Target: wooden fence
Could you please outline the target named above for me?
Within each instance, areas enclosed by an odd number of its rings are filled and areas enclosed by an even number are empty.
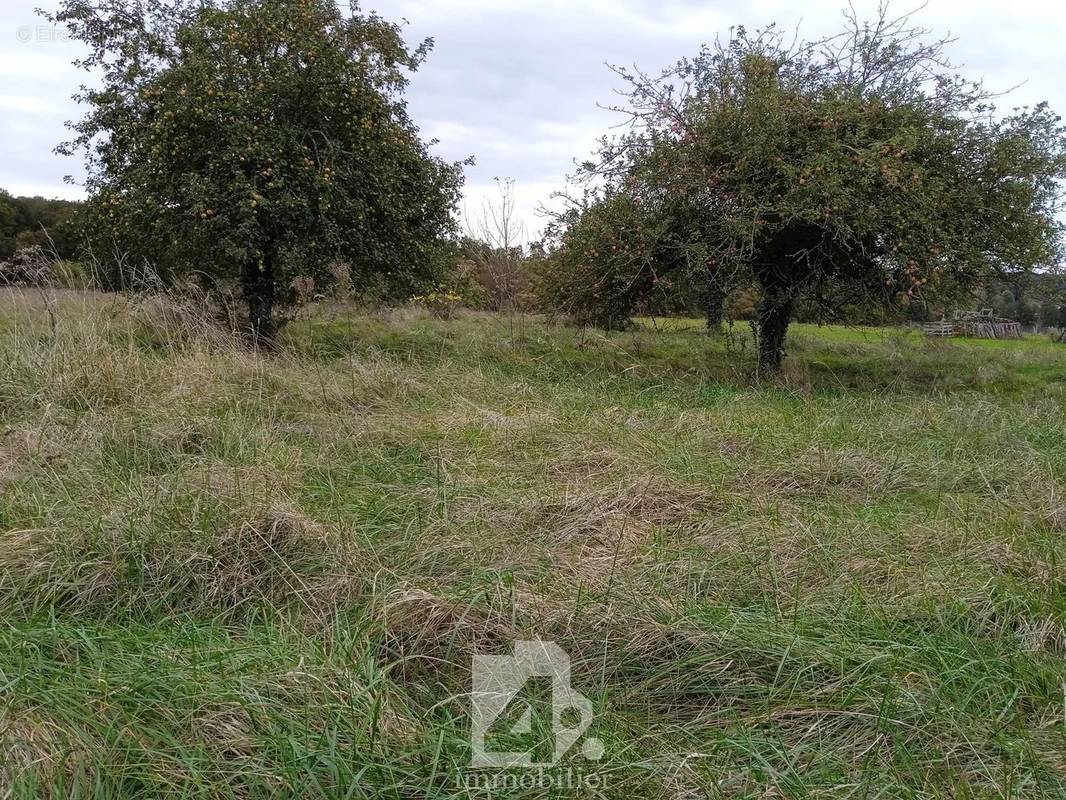
[[[922,325],[922,331],[926,336],[937,337],[948,337],[954,335],[954,325],[948,321],[938,321],[934,322],[927,322]]]

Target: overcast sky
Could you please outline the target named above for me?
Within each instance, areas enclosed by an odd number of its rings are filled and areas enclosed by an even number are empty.
[[[394,20],[407,19],[406,35],[412,43],[431,35],[437,44],[422,70],[414,76],[408,98],[412,115],[427,138],[439,138],[438,153],[451,160],[474,156],[477,165],[467,169],[466,209],[471,214],[494,192],[494,177],[515,179],[520,210],[532,236],[542,224],[534,210],[554,189],[562,187],[575,159],[588,156],[598,136],[618,121],[618,116],[597,107],[611,102],[619,83],[604,62],[636,65],[655,72],[740,23],[753,28],[774,20],[810,38],[840,28],[842,0],[720,0],[711,3],[694,0],[367,0],[361,6]],[[68,64],[78,51],[34,16],[33,8],[50,0],[0,0],[0,186],[16,194],[80,197],[80,188],[63,184],[64,174],[80,175],[80,161],[55,156],[51,149],[64,138],[63,122],[80,114],[70,96],[84,76]],[[930,0],[915,20],[939,33],[959,37],[949,52],[968,77],[985,77],[987,87],[998,91],[1022,84],[999,104],[1004,108],[1047,100],[1060,113],[1066,113],[1066,4],[1061,0]],[[854,0],[861,16],[871,16],[877,3]],[[912,8],[896,1],[894,13]]]

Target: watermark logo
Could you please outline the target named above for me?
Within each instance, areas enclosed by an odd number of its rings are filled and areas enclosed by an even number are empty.
[[[544,641],[516,641],[512,656],[474,655],[472,662],[471,729],[472,767],[476,769],[542,769],[555,766],[582,738],[593,721],[592,702],[570,686],[570,658],[557,644]],[[597,761],[604,755],[603,743],[595,737],[585,737],[581,745],[581,752],[588,760]],[[542,706],[541,714],[550,709],[550,728],[544,737],[534,726],[535,704]],[[550,692],[550,701],[544,702],[546,692]]]
[[[49,43],[67,41],[72,37],[65,27],[55,25],[40,24],[36,25],[22,25],[15,30],[15,37],[18,42],[23,44],[34,43]]]

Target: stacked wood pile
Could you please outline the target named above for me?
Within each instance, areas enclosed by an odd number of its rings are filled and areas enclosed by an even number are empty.
[[[944,320],[926,323],[921,327],[926,336],[944,337],[951,336],[965,336],[996,339],[1022,338],[1021,322],[994,316],[992,308],[973,311],[956,311],[953,320]]]
[[[995,317],[991,308],[977,311],[960,311],[955,314],[955,328],[960,331],[958,335],[997,339],[1022,337],[1021,324],[1013,320]]]

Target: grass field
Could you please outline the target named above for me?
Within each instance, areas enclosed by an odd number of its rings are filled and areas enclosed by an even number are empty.
[[[468,787],[470,653],[508,653],[515,639],[552,640],[571,655],[574,687],[592,700],[603,758],[591,763],[575,748],[568,764],[618,798],[1066,797],[1066,347],[1036,337],[1020,342],[927,341],[903,331],[796,326],[784,376],[756,377],[748,329],[715,339],[676,321],[644,320],[637,331],[609,336],[530,320],[470,314],[445,323],[408,310],[370,314],[323,313],[290,325],[280,352],[262,359],[217,337],[196,336],[152,305],[76,293],[59,299],[53,327],[39,297],[7,294],[0,316],[0,797],[587,797],[588,785],[485,790]],[[548,723],[536,714],[530,737],[543,745]]]

